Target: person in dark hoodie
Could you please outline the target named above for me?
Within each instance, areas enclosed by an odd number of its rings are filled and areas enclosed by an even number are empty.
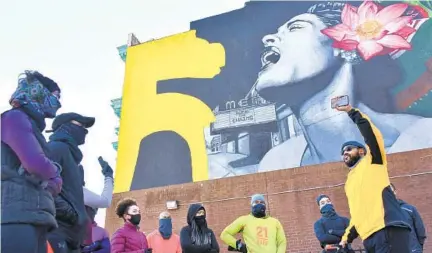
[[[47,232],[57,227],[53,197],[60,192],[62,185],[62,180],[60,176],[61,167],[47,157],[48,149],[42,131],[46,128],[45,119],[55,117],[57,111],[61,106],[59,101],[60,95],[60,90],[57,83],[37,72],[27,71],[19,77],[17,88],[9,102],[13,108],[1,114],[1,253],[39,253],[46,252],[47,246]]]
[[[422,253],[423,249],[424,243],[427,237],[425,227],[422,219],[416,207],[413,206],[398,198],[401,208],[406,216],[409,223],[412,229],[410,235],[410,244],[411,252],[416,253]],[[393,183],[390,183],[391,188],[395,195],[397,196],[396,188]]]
[[[82,243],[85,237],[86,231],[86,224],[89,222],[86,210],[84,205],[82,172],[79,167],[80,162],[82,161],[83,155],[79,148],[79,146],[84,144],[88,130],[95,122],[95,118],[91,117],[86,117],[76,113],[65,113],[57,116],[53,122],[52,127],[53,134],[49,138],[50,140],[48,144],[50,151],[50,158],[54,161],[59,162],[63,169],[61,175],[64,181],[61,193],[55,198],[56,214],[56,218],[59,225],[59,228],[50,233],[48,239],[55,253],[66,253],[79,252]]]
[[[212,230],[208,228],[206,217],[206,211],[203,205],[199,204],[191,204],[188,211],[187,217],[187,221],[188,225],[182,228],[180,234],[180,241],[183,253],[219,253],[219,246],[215,236]]]
[[[340,243],[346,229],[349,225],[350,220],[346,217],[340,216],[337,214],[332,203],[330,199],[327,195],[322,194],[317,197],[316,201],[320,209],[321,218],[316,221],[314,225],[314,231],[316,236],[319,241],[322,248],[324,249],[323,252],[331,252],[335,252],[338,250],[331,250],[329,249],[326,251],[326,245],[336,245]]]

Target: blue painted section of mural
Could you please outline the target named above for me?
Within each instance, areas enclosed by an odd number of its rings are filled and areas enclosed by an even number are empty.
[[[123,45],[118,47],[117,48],[119,55],[123,61],[126,61],[127,51],[127,45]]]
[[[215,111],[216,120],[205,132],[208,154],[210,179],[336,161],[340,160],[339,147],[347,140],[362,140],[358,131],[346,115],[330,110],[330,99],[337,95],[349,95],[352,104],[368,114],[383,134],[387,151],[389,153],[432,147],[432,136],[429,131],[432,127],[432,96],[430,92],[432,72],[432,26],[430,20],[419,15],[415,9],[408,8],[404,15],[413,15],[415,21],[410,29],[395,31],[409,43],[412,47],[410,51],[398,50],[378,53],[367,47],[347,50],[353,42],[341,38],[340,44],[335,43],[338,34],[322,31],[342,23],[342,11],[346,3],[297,1],[288,2],[254,1],[239,10],[192,22],[191,29],[197,30],[197,35],[209,41],[223,44],[226,52],[226,64],[221,73],[213,79],[188,79],[164,81],[158,84],[158,93],[176,92],[190,95],[199,98]],[[350,5],[357,7],[362,3],[349,1]],[[396,48],[389,41],[388,47]]]

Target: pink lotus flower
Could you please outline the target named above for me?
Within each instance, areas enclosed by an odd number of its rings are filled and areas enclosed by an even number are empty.
[[[322,33],[334,39],[333,47],[350,51],[356,49],[360,54],[364,60],[368,60],[377,55],[384,55],[396,50],[408,50],[412,48],[407,40],[408,36],[415,32],[415,29],[407,25],[412,21],[412,16],[402,16],[409,5],[404,3],[393,4],[384,8],[376,4],[369,0],[365,0],[358,8],[346,3],[341,15],[342,23],[329,28],[323,29]]]

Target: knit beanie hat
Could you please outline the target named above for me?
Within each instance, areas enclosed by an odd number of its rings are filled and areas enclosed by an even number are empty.
[[[265,199],[263,195],[261,194],[256,194],[252,196],[251,199],[251,205],[257,201],[261,201],[265,202]]]

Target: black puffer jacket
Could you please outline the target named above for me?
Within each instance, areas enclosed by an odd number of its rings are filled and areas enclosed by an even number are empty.
[[[51,136],[48,145],[50,149],[50,158],[54,161],[58,162],[63,168],[61,175],[63,179],[63,185],[61,193],[55,198],[56,212],[56,217],[59,227],[59,228],[52,233],[59,234],[65,237],[69,247],[73,249],[78,249],[86,235],[86,224],[89,222],[84,203],[83,190],[82,173],[79,167],[79,164],[82,158],[82,155],[77,146],[68,141],[66,138]]]
[[[182,250],[183,253],[219,253],[219,246],[213,231],[207,227],[207,223],[201,228],[203,233],[208,239],[209,243],[200,245],[195,244],[192,239],[192,233],[194,220],[197,213],[201,209],[205,211],[205,208],[200,204],[191,204],[188,211],[187,220],[188,225],[182,228],[180,234],[180,238]]]
[[[36,171],[41,175],[49,176],[48,172],[54,169],[52,162],[47,158],[46,154],[48,151],[46,142],[41,132],[43,127],[39,128],[33,119],[20,109],[14,109],[6,112],[1,115],[1,178],[1,224],[21,223],[47,227],[48,231],[54,229],[58,226],[54,216],[55,210],[53,196],[38,183],[26,176],[18,174],[18,170],[20,166]],[[20,155],[21,159],[17,156]]]

